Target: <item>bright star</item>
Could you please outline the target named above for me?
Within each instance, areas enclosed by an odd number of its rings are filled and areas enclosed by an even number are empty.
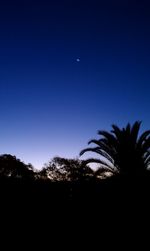
[[[76,61],[79,62],[80,62],[80,58],[77,58]]]

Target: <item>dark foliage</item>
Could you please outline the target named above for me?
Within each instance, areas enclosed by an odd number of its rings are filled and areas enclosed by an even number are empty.
[[[84,161],[77,159],[68,159],[59,157],[55,157],[47,164],[46,164],[39,174],[41,178],[47,178],[54,181],[68,181],[87,180],[94,176],[94,172],[91,168],[86,165]]]
[[[90,144],[92,143],[96,145],[95,147],[90,147],[85,149],[80,152],[80,155],[82,155],[86,152],[93,152],[99,154],[100,158],[99,159],[91,158],[86,160],[86,163],[94,162],[100,164],[100,169],[108,171],[114,173],[118,173],[122,175],[134,176],[137,175],[145,175],[146,171],[147,171],[150,164],[150,131],[145,132],[139,136],[138,135],[141,122],[136,121],[132,127],[129,123],[125,128],[119,129],[116,125],[112,125],[113,130],[111,132],[103,131],[98,131],[98,135],[102,136],[99,140],[93,139],[88,142]]]
[[[108,151],[112,152],[118,149],[114,155],[116,165],[112,165],[111,169],[106,165],[98,160],[102,166],[99,170],[95,172],[87,165],[88,161],[84,161],[77,159],[69,159],[58,157],[53,158],[40,172],[34,170],[31,165],[26,165],[14,156],[8,154],[0,156],[0,211],[1,219],[4,219],[7,232],[12,228],[11,233],[14,232],[18,241],[18,233],[25,237],[23,244],[27,242],[29,237],[32,237],[33,231],[39,237],[43,232],[45,236],[45,243],[52,243],[55,239],[55,245],[64,243],[66,249],[66,243],[73,243],[69,247],[73,248],[75,244],[83,243],[88,245],[92,233],[95,241],[101,244],[105,235],[109,239],[112,235],[114,241],[119,243],[119,233],[126,241],[129,234],[133,227],[139,231],[138,222],[147,222],[149,217],[150,173],[146,171],[149,157],[149,132],[146,132],[137,139],[136,135],[140,124],[136,123],[133,127],[128,126],[124,129],[118,129],[114,127],[115,131],[118,136],[114,136],[114,134],[102,132],[103,138],[98,146],[105,146],[107,151],[102,151],[108,161]],[[98,179],[106,169],[122,175],[116,175],[103,179]],[[144,167],[136,158],[137,154],[129,161],[130,152],[129,149],[136,153],[138,149],[140,159],[144,160]],[[22,228],[26,228],[26,235],[22,234]],[[122,229],[125,229],[126,235],[122,234]],[[122,162],[126,155],[125,166]],[[127,151],[124,156],[122,150]],[[139,175],[132,175],[135,171]],[[40,240],[36,237],[36,244]],[[137,165],[133,165],[134,159],[136,162]],[[59,241],[62,236],[64,241]],[[119,156],[123,156],[119,162]],[[134,141],[129,141],[133,137]],[[116,141],[115,137],[120,139]],[[6,222],[8,222],[8,228]]]
[[[3,154],[5,155],[0,155],[0,178],[16,178],[29,179],[34,177],[34,173],[32,165],[30,164],[27,165],[20,161],[20,159],[17,159],[16,156],[13,156],[9,154]]]

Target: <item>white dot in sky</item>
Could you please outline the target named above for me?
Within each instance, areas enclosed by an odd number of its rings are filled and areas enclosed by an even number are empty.
[[[80,62],[80,58],[77,58],[76,61],[79,62]]]

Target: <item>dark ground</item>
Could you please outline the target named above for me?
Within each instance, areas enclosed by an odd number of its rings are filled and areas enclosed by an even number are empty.
[[[149,203],[150,197],[150,181],[149,177],[131,179],[118,177],[114,177],[106,180],[97,181],[75,182],[65,182],[31,181],[15,179],[2,179],[0,182],[0,195],[1,201],[0,205],[1,219],[1,228],[6,235],[15,233],[17,238],[22,239],[27,244],[35,235],[36,244],[45,238],[44,246],[48,242],[53,243],[55,247],[62,248],[67,247],[70,243],[69,250],[74,248],[79,249],[81,244],[87,247],[92,243],[93,247],[101,244],[107,247],[107,245],[119,245],[120,240],[123,241],[120,247],[121,251],[130,240],[137,242],[140,241],[143,233],[149,234],[149,221],[150,207]],[[113,239],[111,243],[107,240]]]

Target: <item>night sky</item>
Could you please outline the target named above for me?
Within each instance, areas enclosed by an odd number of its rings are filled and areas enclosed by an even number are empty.
[[[64,157],[77,157],[81,149],[85,148],[89,139],[97,137],[97,129],[103,129],[109,130],[112,123],[123,126],[128,122],[132,123],[136,120],[142,120],[142,130],[149,130],[150,120],[150,106],[150,1],[122,0],[114,1],[62,0],[24,0],[14,1],[0,0],[0,128],[0,154],[9,153],[15,155],[26,163],[32,163],[36,168],[40,168],[43,164],[56,155]]]

